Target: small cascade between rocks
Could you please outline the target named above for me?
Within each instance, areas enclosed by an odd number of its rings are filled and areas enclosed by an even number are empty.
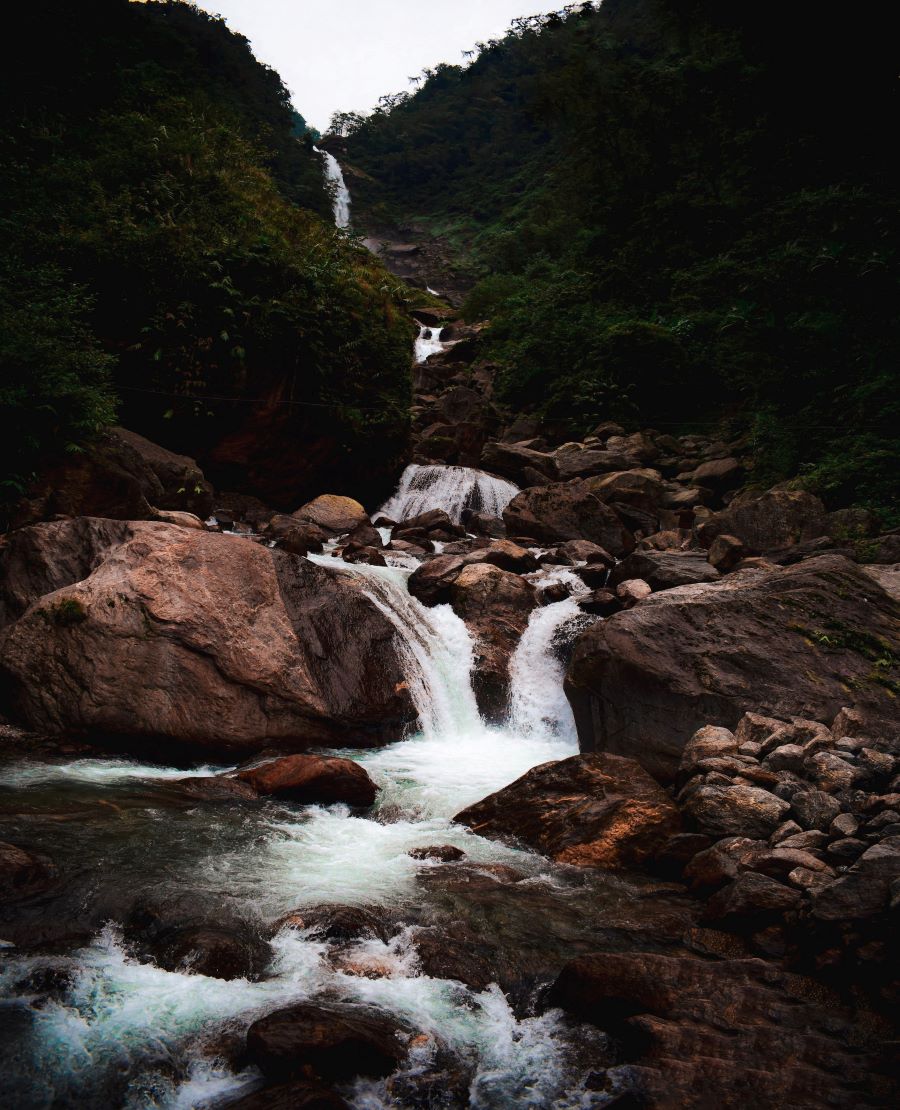
[[[324,164],[324,173],[332,193],[335,224],[339,228],[348,228],[350,224],[350,214],[351,200],[349,191],[346,185],[341,167],[337,160],[330,152],[314,147],[314,151],[322,155]]]
[[[397,491],[379,510],[381,514],[398,521],[412,517],[430,509],[443,509],[456,524],[460,522],[462,512],[467,509],[498,517],[519,491],[517,486],[506,480],[473,468],[453,466],[411,464],[403,471]]]
[[[420,329],[414,345],[414,354],[416,363],[420,364],[426,362],[430,356],[439,353],[445,349],[445,344],[441,342],[440,338],[443,328],[438,326],[420,325]]]

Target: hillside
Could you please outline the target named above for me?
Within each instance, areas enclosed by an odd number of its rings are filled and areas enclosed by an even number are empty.
[[[411,331],[402,306],[407,293],[370,256],[333,227],[320,158],[278,75],[255,60],[245,39],[229,31],[223,21],[184,3],[136,3],[108,0],[84,7],[44,0],[28,8],[19,49],[5,68],[0,131],[5,222],[0,265],[0,414],[7,429],[0,462],[7,504],[27,492],[34,475],[63,453],[78,453],[91,436],[115,419],[173,449],[198,456],[218,483],[289,505],[316,491],[326,471],[334,487],[389,489],[406,439]]]
[[[512,413],[536,410],[563,435],[583,435],[600,418],[676,431],[746,434],[756,459],[755,479],[761,486],[796,477],[836,507],[856,502],[877,508],[896,524],[897,397],[896,256],[897,205],[884,138],[896,108],[893,68],[878,20],[848,21],[833,9],[789,15],[766,4],[721,5],[677,0],[607,0],[602,6],[573,5],[554,16],[517,20],[505,38],[477,45],[472,62],[426,72],[416,91],[386,98],[372,116],[340,119],[357,203],[371,226],[410,222],[451,242],[478,282],[465,307],[470,320],[491,318],[489,354],[500,363],[499,398]]]

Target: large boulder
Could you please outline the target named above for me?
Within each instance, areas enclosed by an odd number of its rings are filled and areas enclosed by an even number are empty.
[[[331,572],[305,560],[243,539],[152,522],[75,521],[37,525],[11,535],[3,558],[17,584],[10,613],[19,617],[0,634],[0,670],[17,713],[29,727],[45,732],[85,732],[164,752],[252,752],[270,746],[296,750],[322,743],[363,744],[392,740],[416,717],[395,645],[395,629],[351,575]],[[74,547],[83,549],[63,561],[57,552]],[[33,559],[27,575],[21,564]]]
[[[531,537],[552,544],[560,541],[586,539],[598,544],[618,558],[634,549],[634,538],[615,511],[608,506],[580,480],[525,489],[515,496],[504,511],[503,516],[508,534]]]
[[[739,539],[749,548],[759,552],[768,552],[782,549],[813,540],[826,534],[827,516],[824,505],[819,498],[805,491],[775,489],[762,494],[750,492],[738,495],[724,511],[714,518],[719,533],[726,533]]]
[[[307,803],[345,803],[352,806],[367,807],[374,802],[378,789],[363,767],[350,759],[306,754],[295,754],[278,758],[247,769],[238,773],[237,779],[250,785],[261,794]]]
[[[535,588],[521,576],[488,563],[475,563],[463,567],[449,586],[449,603],[471,630],[476,640],[476,664],[473,683],[480,710],[491,720],[500,720],[505,716],[509,685],[509,661],[528,623],[531,610],[538,604]]]
[[[485,445],[481,455],[480,466],[489,472],[510,479],[520,485],[528,485],[527,476],[528,471],[536,472],[547,481],[555,480],[558,473],[556,461],[551,455],[513,444],[492,441]]]
[[[780,571],[739,571],[716,583],[685,586],[652,595],[635,608],[588,627],[576,642],[565,686],[575,713],[582,751],[609,751],[638,759],[654,776],[672,777],[687,740],[708,722],[733,729],[746,711],[758,711],[779,718],[831,719],[847,702],[882,723],[887,736],[897,732],[895,700],[891,687],[890,646],[900,639],[900,607],[851,561],[829,554]],[[875,665],[879,658],[888,660],[888,666]]]
[[[554,454],[559,479],[564,481],[574,478],[583,478],[627,469],[629,461],[625,455],[597,449],[586,448],[579,450],[557,450]]]
[[[393,1072],[406,1054],[403,1027],[386,1015],[354,1006],[303,1003],[275,1012],[253,1023],[247,1032],[246,1057],[267,1076],[285,1078],[305,1073],[309,1068],[317,1075],[330,1080],[347,1080],[359,1075],[382,1077]]]
[[[682,585],[719,581],[720,574],[707,560],[704,552],[681,551],[675,552],[649,551],[636,551],[616,565],[610,573],[609,584],[611,588],[629,579],[640,579],[648,583],[653,591],[667,590]]]
[[[601,869],[618,869],[639,866],[652,857],[679,827],[678,813],[667,793],[633,760],[598,753],[593,755],[577,756],[538,766],[508,786],[462,811],[454,820],[474,828],[481,836],[511,838],[522,842],[559,862]]]
[[[292,514],[297,520],[314,524],[331,536],[335,536],[350,532],[362,525],[370,523],[363,505],[351,498],[333,494],[323,494],[303,506]]]

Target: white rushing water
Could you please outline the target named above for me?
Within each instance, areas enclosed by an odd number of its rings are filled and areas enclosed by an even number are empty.
[[[54,962],[71,976],[64,997],[42,1003],[34,1012],[35,1073],[46,1090],[34,1104],[101,1106],[107,1096],[97,1078],[107,1066],[117,1069],[128,1089],[117,1104],[131,1110],[153,1107],[187,1110],[234,1097],[259,1080],[254,1071],[236,1071],[210,1050],[224,1025],[240,1033],[251,1021],[283,1005],[323,996],[373,1005],[406,1021],[426,1036],[403,1067],[410,1078],[426,1070],[441,1044],[459,1056],[471,1074],[467,1104],[480,1110],[520,1107],[572,1110],[601,1105],[602,1097],[582,1087],[572,1038],[559,1012],[518,1018],[496,984],[480,992],[421,972],[412,931],[401,926],[387,942],[368,937],[336,949],[309,930],[287,927],[275,933],[271,963],[259,981],[223,980],[158,967],[134,958],[117,927],[110,925],[92,943]],[[476,648],[467,626],[447,605],[427,609],[407,592],[408,570],[348,564],[327,554],[310,558],[333,572],[353,576],[394,627],[405,678],[421,722],[414,736],[381,749],[345,752],[363,764],[381,789],[374,811],[362,817],[344,806],[273,807],[256,817],[244,843],[206,854],[184,879],[193,890],[226,891],[233,903],[252,906],[257,919],[273,923],[287,912],[324,903],[417,910],[422,900],[421,875],[447,865],[412,858],[410,849],[449,843],[463,849],[470,867],[512,866],[530,881],[555,889],[556,879],[544,858],[477,835],[451,819],[455,814],[541,763],[577,752],[573,717],[562,692],[558,642],[583,619],[573,598],[534,610],[511,663],[511,714],[505,727],[488,727],[479,714],[471,681]],[[517,489],[509,483],[462,467],[410,467],[385,513],[401,516],[439,506],[456,518],[465,506],[498,514]],[[32,763],[0,779],[26,789],[63,778],[103,791],[141,779],[161,785],[186,773],[127,761],[78,760],[41,769]],[[401,1106],[385,1081],[360,1080],[342,1092],[356,1110],[384,1110]],[[12,957],[0,971],[0,993],[42,965],[41,957]],[[580,580],[560,567],[541,575],[583,590]]]
[[[324,164],[324,173],[332,193],[334,218],[336,226],[340,228],[347,228],[350,224],[350,207],[351,203],[350,194],[345,182],[342,170],[336,158],[329,152],[313,147],[315,151],[322,155]]]
[[[414,344],[414,355],[416,363],[424,363],[432,355],[439,353],[445,349],[445,345],[441,342],[440,338],[443,328],[438,326],[420,325],[419,333]]]
[[[447,512],[454,522],[459,523],[463,509],[469,509],[499,517],[519,490],[513,483],[480,470],[466,467],[410,464],[403,472],[397,491],[381,508],[379,512],[391,519],[401,521],[431,509],[440,508]]]

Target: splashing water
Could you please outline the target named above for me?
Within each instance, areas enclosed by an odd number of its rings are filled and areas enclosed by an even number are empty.
[[[382,506],[380,512],[389,518],[402,521],[430,509],[444,509],[455,523],[459,523],[463,510],[468,509],[499,517],[519,490],[513,483],[480,470],[466,467],[410,464],[403,472],[397,492]]]
[[[414,345],[414,354],[416,363],[424,363],[431,355],[439,353],[446,348],[439,338],[444,328],[435,326],[420,325],[420,330]]]
[[[350,224],[350,209],[351,203],[350,194],[345,182],[342,170],[337,160],[330,152],[313,147],[315,151],[323,156],[325,177],[331,191],[333,199],[333,208],[335,223],[338,228],[347,228]]]

